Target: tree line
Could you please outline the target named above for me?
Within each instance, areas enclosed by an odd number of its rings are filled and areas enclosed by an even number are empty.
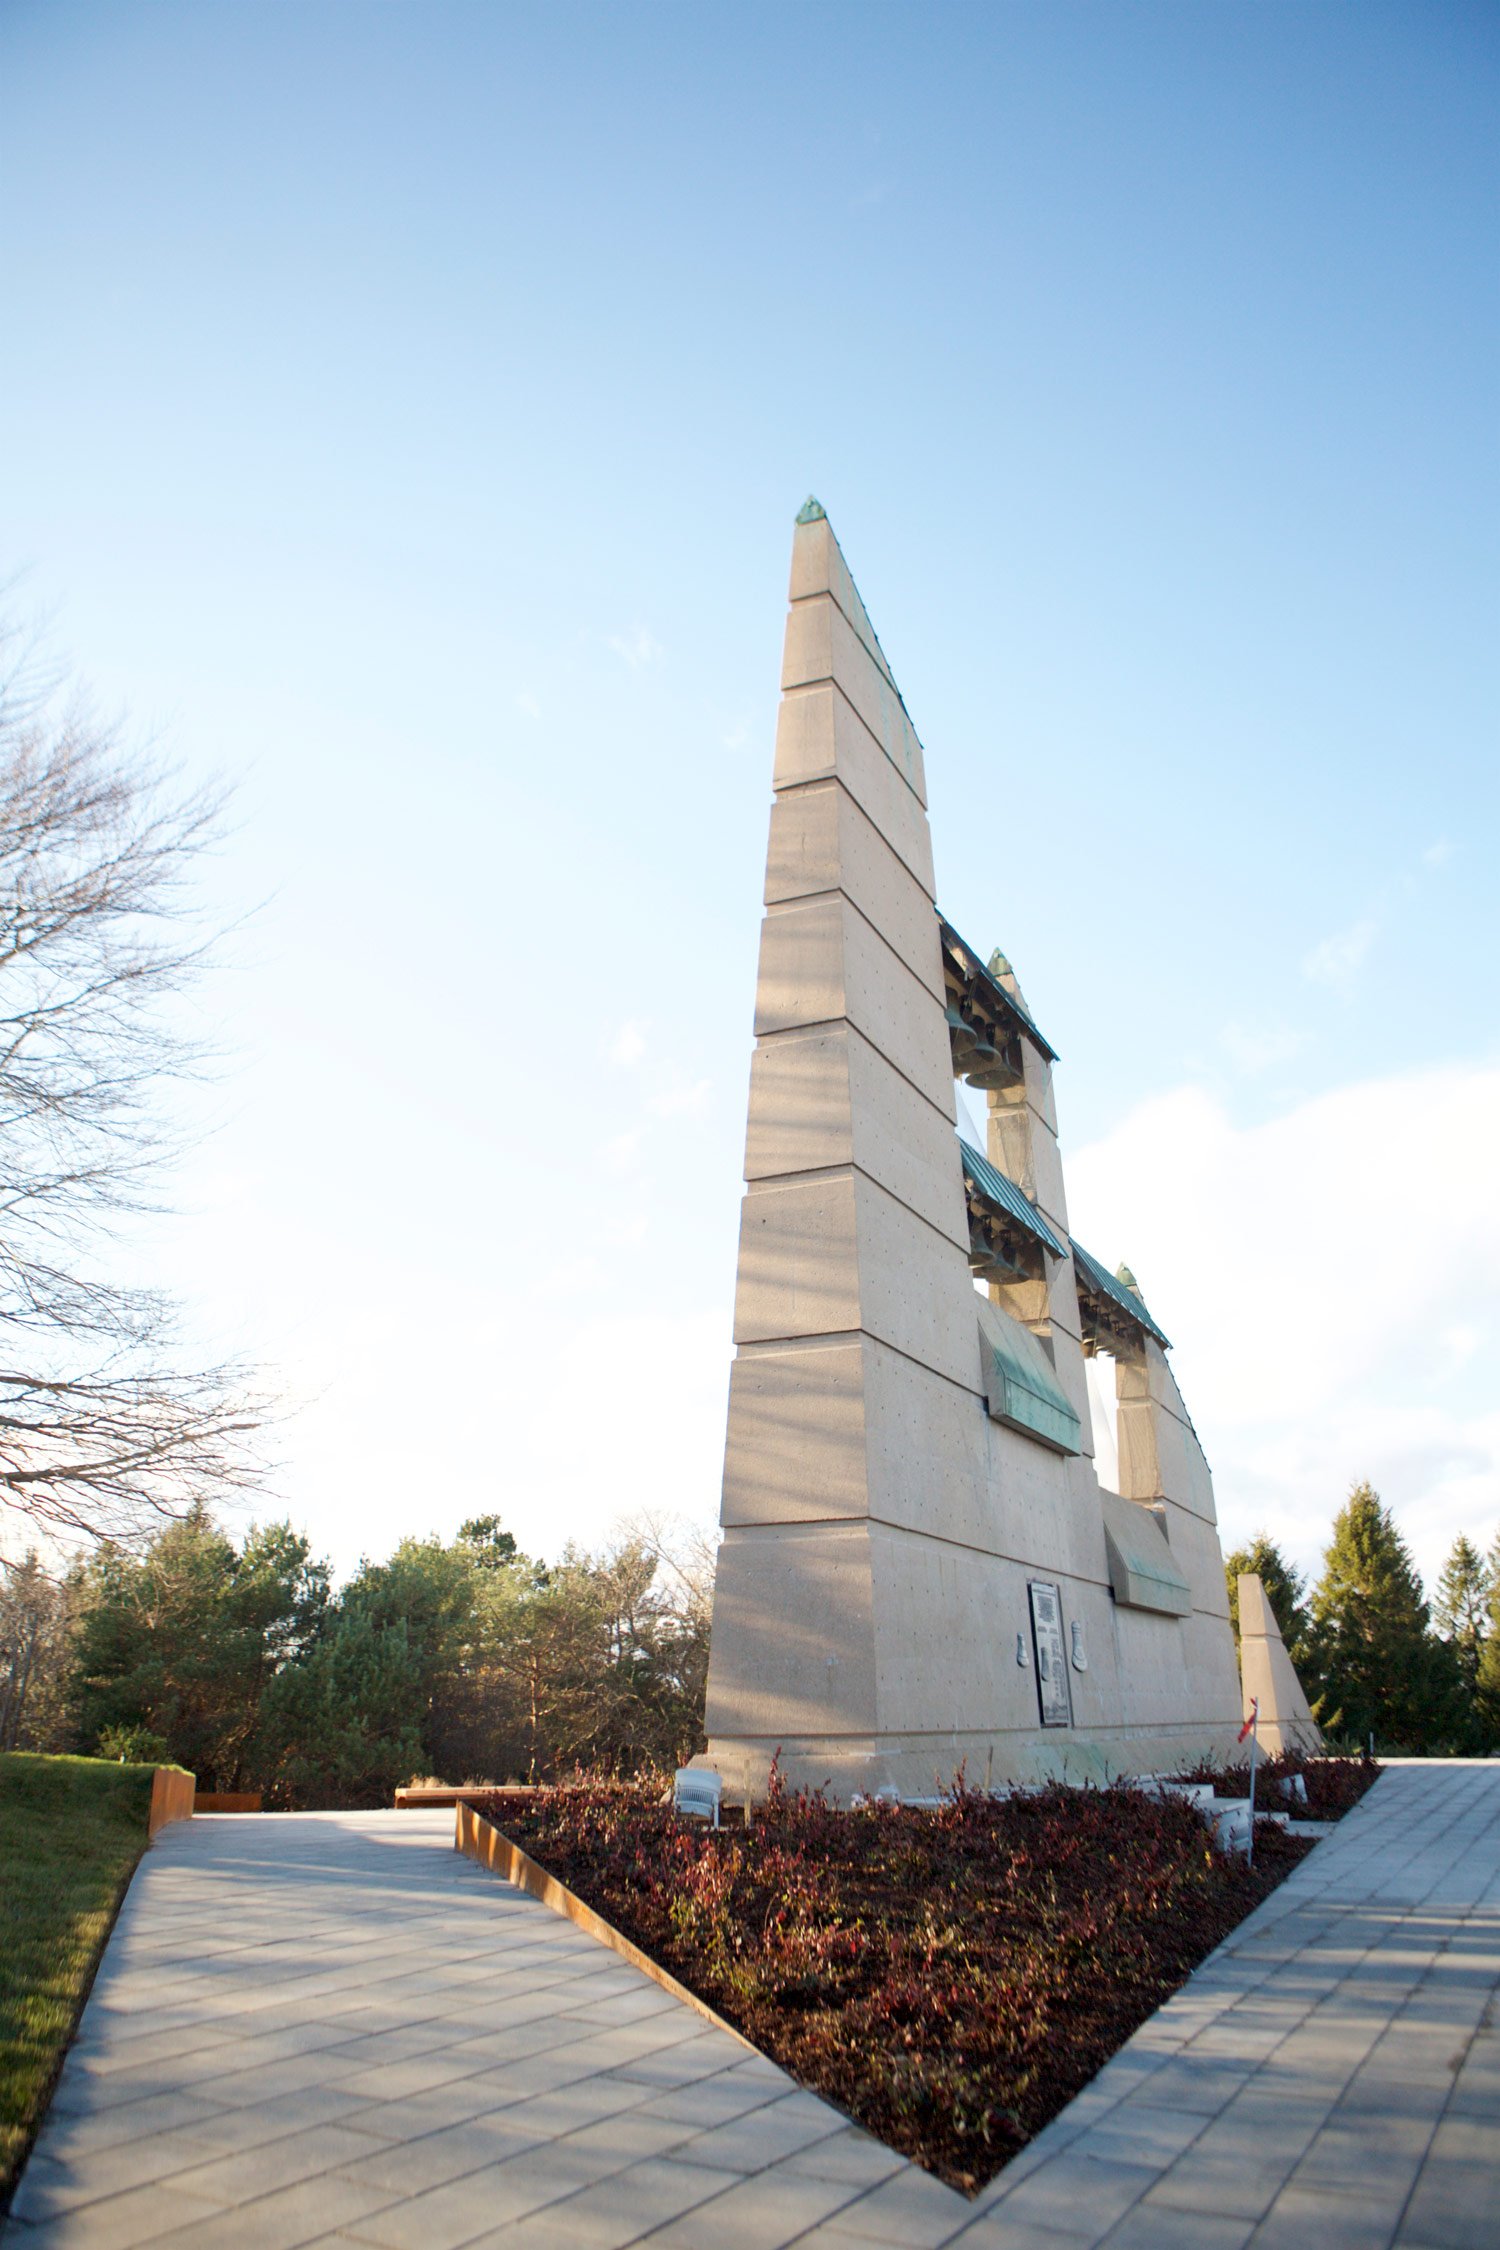
[[[0,1745],[182,1763],[205,1789],[260,1791],[271,1806],[310,1808],[389,1804],[393,1788],[421,1774],[451,1782],[552,1779],[580,1765],[619,1772],[679,1764],[702,1747],[713,1550],[642,1524],[592,1555],[571,1546],[551,1565],[524,1555],[494,1515],[469,1520],[454,1539],[405,1538],[384,1561],[364,1561],[340,1591],[302,1534],[279,1522],[234,1537],[201,1505],[133,1550],[102,1548],[56,1579],[35,1558],[0,1566]],[[1269,1538],[1260,1534],[1225,1561],[1236,1630],[1238,1574],[1258,1572],[1329,1746],[1424,1754],[1483,1754],[1500,1744],[1500,1534],[1487,1557],[1465,1536],[1455,1542],[1431,1603],[1390,1512],[1365,1484],[1339,1510],[1318,1582],[1310,1589]]]
[[[383,1562],[364,1561],[340,1592],[303,1535],[278,1522],[235,1538],[200,1504],[134,1550],[101,1549],[57,1580],[33,1557],[0,1569],[0,1746],[177,1762],[196,1772],[200,1790],[255,1791],[284,1809],[388,1805],[393,1788],[423,1774],[458,1782],[550,1779],[578,1764],[617,1772],[678,1763],[701,1747],[711,1581],[711,1552],[643,1525],[593,1555],[570,1546],[553,1565],[525,1556],[494,1515],[471,1519],[453,1540],[405,1538]]]
[[[1368,1483],[1357,1484],[1335,1519],[1321,1574],[1312,1589],[1263,1532],[1225,1559],[1231,1614],[1238,1638],[1238,1575],[1258,1573],[1309,1702],[1330,1746],[1363,1750],[1371,1743],[1396,1755],[1483,1755],[1500,1745],[1500,1531],[1486,1554],[1463,1534],[1454,1541],[1430,1601],[1391,1513]]]

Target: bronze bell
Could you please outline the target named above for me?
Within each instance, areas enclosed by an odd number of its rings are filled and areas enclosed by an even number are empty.
[[[986,1034],[975,1046],[974,1060],[963,1074],[971,1085],[984,1090],[1001,1090],[1022,1083],[1024,1075],[1015,1041],[996,1031],[992,1042]]]
[[[975,1063],[977,1051],[974,1030],[955,1004],[950,1002],[944,1011],[949,1028],[955,1076],[966,1077]]]

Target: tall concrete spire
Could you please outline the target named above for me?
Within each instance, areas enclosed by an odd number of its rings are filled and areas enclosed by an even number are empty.
[[[1322,1749],[1322,1738],[1293,1665],[1260,1576],[1242,1573],[1238,1579],[1241,1672],[1246,1711],[1253,1697],[1258,1706],[1260,1750],[1272,1757],[1292,1752],[1315,1754]]]
[[[1234,1721],[1238,1700],[1216,1537],[1218,1643],[1206,1702],[1185,1687],[1202,1654],[1160,1514],[1116,1500],[1122,1523],[1109,1536],[1086,1442],[1085,1317],[1069,1244],[1047,1046],[1016,1001],[936,913],[923,750],[824,510],[809,499],[795,525],[758,979],[722,1515],[708,1699],[709,1756],[732,1785],[760,1787],[775,1752],[796,1781],[928,1791],[967,1758],[971,1776],[1051,1770],[1068,1750],[1075,1771],[1128,1763],[1139,1724],[1165,1700],[1196,1748]],[[1137,1710],[1122,1700],[1113,1578],[1153,1610],[1157,1676]],[[990,1098],[989,1156],[964,1157],[955,1130],[955,1054]],[[1131,1547],[1134,1564],[1116,1569],[1108,1538]],[[974,1272],[994,1277],[988,1304],[975,1294]],[[1131,1300],[1122,1293],[1118,1326],[1131,1339]]]

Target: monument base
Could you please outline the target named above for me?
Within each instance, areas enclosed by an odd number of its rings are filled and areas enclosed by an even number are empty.
[[[1049,1728],[926,1735],[709,1742],[707,1751],[692,1762],[720,1773],[728,1801],[762,1801],[767,1794],[773,1760],[788,1790],[823,1789],[831,1801],[845,1806],[857,1795],[896,1794],[905,1802],[940,1797],[961,1771],[967,1784],[981,1790],[1052,1780],[1099,1787],[1130,1776],[1175,1774],[1206,1761],[1227,1765],[1236,1759],[1236,1724],[1230,1721],[1077,1732]]]

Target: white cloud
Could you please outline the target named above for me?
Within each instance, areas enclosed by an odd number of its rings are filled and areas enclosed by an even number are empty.
[[[702,1116],[707,1109],[711,1094],[711,1080],[689,1081],[679,1077],[673,1084],[654,1095],[648,1105],[653,1115],[663,1119],[678,1116]]]
[[[598,1152],[600,1164],[607,1173],[618,1177],[635,1169],[641,1153],[642,1133],[638,1127],[601,1142]]]
[[[1483,1330],[1469,1323],[1456,1323],[1444,1331],[1441,1340],[1443,1347],[1449,1354],[1454,1365],[1461,1367],[1474,1357],[1484,1343]]]
[[[602,1224],[602,1239],[611,1246],[624,1248],[635,1247],[644,1241],[649,1231],[649,1220],[644,1211],[617,1211]]]
[[[1352,1481],[1368,1476],[1394,1511],[1430,1584],[1460,1529],[1487,1545],[1500,1517],[1500,1420],[1494,1378],[1500,1343],[1494,1276],[1500,1267],[1500,1067],[1453,1067],[1370,1081],[1317,1097],[1264,1124],[1241,1129],[1209,1093],[1186,1087],[1155,1098],[1068,1162],[1069,1201],[1077,1233],[1110,1267],[1123,1255],[1138,1274],[1145,1299],[1175,1342],[1175,1369],[1213,1467],[1226,1546],[1264,1525],[1302,1562],[1315,1567],[1333,1515]]]
[[[607,646],[632,669],[640,669],[660,661],[665,653],[662,647],[643,626],[637,626],[628,634],[616,634],[608,637]]]
[[[1235,1021],[1225,1025],[1219,1033],[1219,1044],[1236,1071],[1245,1076],[1253,1076],[1293,1057],[1307,1042],[1308,1035],[1284,1024],[1247,1024]]]
[[[624,1067],[632,1067],[642,1059],[646,1052],[646,1020],[631,1019],[624,1023],[607,1049],[608,1060]]]
[[[1443,865],[1452,855],[1452,844],[1446,839],[1439,839],[1424,850],[1421,856],[1424,865],[1433,868]]]
[[[1310,981],[1338,990],[1348,989],[1365,959],[1379,928],[1375,917],[1364,917],[1345,930],[1328,936],[1305,955],[1301,964],[1302,974]]]
[[[533,693],[523,691],[516,694],[514,700],[516,709],[525,716],[534,719],[541,719],[541,707],[538,699]]]

